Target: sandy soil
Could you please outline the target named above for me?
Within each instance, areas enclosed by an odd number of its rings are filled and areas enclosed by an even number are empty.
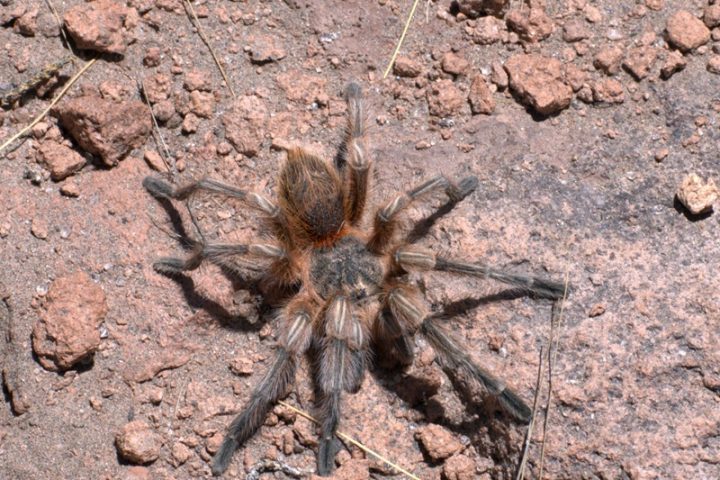
[[[454,178],[476,174],[481,186],[449,215],[442,217],[422,244],[445,254],[554,278],[568,277],[573,286],[558,329],[547,432],[539,410],[529,449],[526,479],[539,476],[541,440],[545,439],[544,478],[720,479],[720,218],[717,213],[690,214],[675,195],[688,173],[720,183],[720,27],[720,11],[703,0],[589,1],[531,1],[532,11],[515,2],[495,17],[470,18],[446,1],[420,3],[393,75],[381,79],[412,3],[388,0],[332,2],[208,0],[194,3],[202,29],[225,67],[235,100],[179,0],[52,1],[82,53],[37,88],[0,110],[0,141],[7,139],[49,105],[49,98],[99,49],[104,53],[24,142],[14,144],[0,161],[0,332],[4,401],[0,409],[0,477],[9,479],[190,478],[210,476],[208,462],[232,416],[237,413],[272,358],[275,341],[271,319],[256,291],[205,265],[180,281],[153,272],[152,260],[182,251],[169,215],[175,213],[189,233],[193,228],[181,203],[166,209],[143,190],[142,179],[151,174],[185,182],[205,175],[272,195],[284,145],[302,143],[331,158],[344,124],[343,86],[355,79],[365,88],[375,164],[373,202],[378,203],[440,171]],[[418,361],[407,371],[374,369],[356,395],[346,395],[340,429],[423,479],[514,478],[526,430],[477,397],[467,404],[438,366],[426,341],[417,339]],[[502,285],[437,274],[416,275],[434,309],[469,298],[478,306],[451,319],[477,361],[510,383],[530,403],[535,395],[540,351],[550,346],[550,302],[503,293]],[[0,95],[22,84],[49,65],[69,55],[45,1],[0,0]],[[309,477],[315,468],[317,438],[312,423],[278,406],[258,433],[238,452],[226,478],[292,478],[294,469]],[[207,238],[244,241],[258,237],[257,221],[237,203],[202,195],[192,203]],[[338,478],[405,478],[352,446],[338,455]],[[303,365],[287,402],[313,412],[308,365]],[[161,127],[155,131],[135,79],[141,79]],[[412,220],[425,217],[440,198],[410,210]],[[101,8],[107,15],[81,16],[75,9]],[[264,459],[286,471],[260,473]],[[548,401],[547,367],[538,404]],[[160,137],[172,156],[168,173]],[[461,4],[506,4],[501,0]]]

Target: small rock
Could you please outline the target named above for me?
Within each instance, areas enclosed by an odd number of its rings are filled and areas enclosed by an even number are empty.
[[[167,169],[163,160],[159,153],[153,150],[149,150],[144,152],[144,158],[146,162],[152,169],[156,171],[163,172],[167,170]]]
[[[52,179],[57,182],[64,179],[82,169],[86,162],[82,156],[72,149],[63,144],[47,141],[41,143],[36,152],[38,163],[42,164],[50,173]]]
[[[104,292],[99,286],[94,283],[86,273],[79,272],[72,275],[56,279],[49,288],[45,307],[38,320],[33,327],[32,336],[33,349],[43,367],[50,370],[65,370],[93,355],[101,342],[99,328],[108,310]]]
[[[61,102],[54,111],[60,122],[81,148],[101,158],[106,166],[114,166],[131,151],[144,143],[152,128],[152,122],[149,109],[146,104],[137,100],[128,100],[116,101],[105,99],[90,93]]]
[[[476,469],[474,461],[466,455],[458,454],[447,459],[443,466],[443,478],[446,480],[474,480],[476,477]]]
[[[426,140],[419,140],[415,145],[415,149],[418,150],[424,150],[428,149],[432,147],[432,144]]]
[[[15,21],[13,25],[13,30],[18,33],[25,36],[31,37],[35,36],[37,29],[37,19],[39,11],[39,8],[35,7],[28,10]]]
[[[259,64],[263,64],[271,62],[276,62],[284,58],[287,54],[282,44],[280,39],[274,36],[264,35],[253,35],[248,40],[249,45],[246,49],[250,55],[252,63]]]
[[[468,100],[470,103],[472,114],[491,114],[495,108],[495,102],[491,92],[483,76],[481,75],[476,75],[471,83],[468,96]]]
[[[66,180],[60,188],[60,193],[65,196],[73,198],[80,196],[80,190],[78,184],[74,181],[70,180]]]
[[[437,462],[441,461],[460,451],[463,447],[461,442],[454,437],[448,430],[436,424],[432,424],[418,429],[414,435],[433,462]]]
[[[592,318],[595,317],[602,315],[606,310],[604,305],[597,303],[599,304],[594,304],[590,309],[588,313],[588,316]]]
[[[498,87],[498,89],[503,90],[508,87],[508,76],[503,66],[500,62],[493,62],[491,68],[490,81]]]
[[[173,102],[169,100],[163,100],[153,105],[152,111],[155,116],[156,120],[161,123],[165,123],[169,121],[173,116],[176,112]]]
[[[186,364],[190,359],[190,352],[181,347],[170,347],[162,349],[160,352],[149,352],[141,356],[135,357],[131,360],[130,364],[123,373],[123,377],[126,381],[140,383],[150,380],[156,376],[160,371],[178,368]]]
[[[432,83],[428,89],[427,94],[428,105],[430,114],[441,118],[453,116],[459,112],[463,105],[465,96],[462,93],[454,84],[450,79],[443,79]]]
[[[192,457],[192,450],[185,445],[181,442],[176,442],[173,446],[171,450],[172,464],[176,467],[185,463]]]
[[[652,47],[640,47],[630,49],[623,63],[624,68],[628,70],[638,81],[646,77],[654,64],[657,57],[656,49]]]
[[[121,457],[130,462],[136,464],[145,464],[153,462],[159,457],[160,450],[162,446],[162,437],[158,434],[146,423],[140,420],[135,420],[125,425],[122,429],[116,436],[115,443]]]
[[[720,191],[715,184],[713,179],[708,179],[707,182],[694,173],[687,175],[678,189],[676,194],[679,201],[694,215],[712,211],[713,205],[717,200]]]
[[[645,6],[649,9],[655,11],[659,11],[663,9],[664,7],[664,0],[645,0]]]
[[[237,98],[234,102],[230,110],[222,116],[222,122],[225,128],[225,137],[241,154],[252,157],[258,154],[263,141],[268,114],[266,106],[261,99],[256,96],[248,96],[244,95]]]
[[[118,2],[114,0],[100,0],[90,3],[81,3],[67,10],[64,16],[65,27],[78,48],[117,54],[124,54],[129,43],[134,39],[130,31],[138,21],[138,15],[136,11],[125,6],[125,2]]]
[[[200,125],[200,120],[198,116],[193,113],[189,113],[185,115],[182,124],[181,129],[183,133],[188,134],[195,133]]]
[[[667,80],[674,74],[684,69],[687,65],[687,61],[681,53],[677,51],[671,51],[668,55],[665,62],[661,68],[661,78]]]
[[[191,92],[195,90],[208,91],[212,91],[211,78],[211,74],[205,70],[194,69],[187,73],[183,82],[183,86],[186,90]]]
[[[254,362],[243,353],[235,357],[230,364],[230,370],[237,375],[241,375],[246,376],[251,375],[254,371],[253,366]]]
[[[47,239],[49,232],[49,228],[46,220],[40,217],[36,217],[32,219],[31,226],[31,233],[37,238],[43,240]]]
[[[506,21],[509,28],[517,33],[522,39],[533,43],[541,41],[550,36],[553,32],[555,27],[553,21],[545,12],[542,8],[532,7],[528,9],[524,8],[511,10],[506,17]]]
[[[124,470],[124,474],[121,480],[152,480],[153,476],[148,468],[141,466],[131,466]]]
[[[163,73],[156,73],[146,78],[143,82],[143,86],[144,92],[147,97],[148,101],[152,104],[168,99],[173,87],[173,79],[169,74]]]
[[[704,11],[703,17],[703,21],[708,28],[712,28],[720,26],[720,3],[715,3],[717,4],[707,6]]]
[[[565,65],[565,80],[571,87],[574,92],[578,91],[587,83],[589,75],[582,69],[574,64],[570,63]]]
[[[410,58],[403,56],[398,56],[393,67],[393,73],[397,76],[402,77],[413,78],[418,76],[422,71],[422,67],[420,63]]]
[[[710,40],[710,31],[703,22],[689,12],[682,10],[674,14],[668,19],[666,28],[668,36],[668,40],[671,44],[684,52],[690,51],[697,48],[706,43]]]
[[[715,74],[720,74],[720,55],[712,55],[709,59],[706,67],[709,72]]]
[[[465,30],[474,43],[481,45],[489,45],[498,42],[503,39],[503,34],[506,30],[505,22],[492,16],[485,16],[474,21],[474,26],[466,26]]]
[[[150,68],[159,66],[161,64],[162,56],[162,50],[158,47],[151,47],[147,49],[143,58],[143,65]]]
[[[549,115],[557,113],[569,106],[572,99],[573,92],[571,87],[565,83],[562,73],[562,66],[559,60],[535,54],[516,54],[505,63],[505,68],[508,73],[510,87],[521,100],[529,105],[537,112],[542,115]]]
[[[621,83],[617,80],[610,78],[602,80],[593,83],[591,89],[592,87],[593,101],[600,103],[606,103],[611,104],[624,102],[624,91]]]
[[[498,17],[502,17],[506,9],[510,4],[512,0],[458,0],[458,11],[470,18],[476,18],[482,15],[490,15]]]
[[[598,23],[602,21],[602,12],[598,8],[591,4],[587,4],[584,9],[585,18],[588,22],[593,23]]]
[[[462,57],[453,52],[448,52],[443,55],[441,62],[441,68],[447,73],[454,75],[463,75],[468,69],[470,65],[468,61]]]
[[[209,118],[214,114],[216,103],[214,95],[210,92],[204,92],[195,90],[190,93],[190,105],[191,111],[199,117],[205,118]]]
[[[589,38],[591,35],[591,33],[585,26],[581,21],[573,20],[566,23],[563,28],[563,32],[562,37],[564,41],[571,43],[580,41]]]
[[[658,150],[657,150],[654,155],[654,159],[658,162],[662,162],[669,154],[669,149],[667,148],[662,148]]]

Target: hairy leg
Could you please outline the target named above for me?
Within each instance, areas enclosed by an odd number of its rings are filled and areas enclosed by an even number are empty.
[[[478,263],[471,263],[458,261],[438,256],[430,250],[407,245],[397,249],[394,255],[394,262],[405,271],[422,270],[432,270],[492,279],[525,290],[530,293],[549,299],[560,299],[565,295],[568,288],[565,284],[540,277],[519,275],[494,268]]]
[[[468,353],[470,349],[457,339],[438,323],[438,319],[429,314],[421,298],[420,292],[414,287],[407,285],[394,289],[388,297],[388,301],[394,313],[409,329],[415,327],[426,337],[438,355],[438,361],[444,369],[463,372],[472,380],[477,382],[491,395],[497,398],[501,406],[515,418],[523,422],[528,422],[531,417],[531,411],[520,397],[492,375],[474,362]]]
[[[339,447],[339,443],[335,436],[340,417],[341,393],[344,391],[353,393],[359,389],[366,367],[365,362],[367,342],[367,335],[364,331],[361,323],[351,310],[350,302],[344,297],[335,297],[326,310],[324,321],[324,337],[322,341],[320,363],[318,373],[318,384],[321,391],[320,406],[321,426],[318,459],[318,474],[322,476],[329,475],[334,468],[334,459]]]
[[[284,313],[283,329],[279,341],[280,345],[277,351],[275,360],[261,381],[254,390],[242,413],[235,418],[230,425],[220,448],[213,458],[211,467],[214,475],[220,475],[226,470],[236,449],[250,438],[263,423],[269,411],[280,398],[285,395],[289,387],[293,383],[298,359],[308,348],[311,337],[311,317],[300,301],[289,304]]]
[[[467,177],[456,184],[452,182],[444,175],[439,175],[397,196],[383,207],[376,213],[372,235],[368,243],[368,248],[375,253],[383,253],[388,251],[393,247],[392,243],[393,237],[397,229],[399,214],[405,210],[412,202],[428,194],[442,189],[453,202],[457,203],[477,188],[478,181],[476,177]]]
[[[348,110],[348,121],[343,148],[343,157],[349,168],[345,175],[346,196],[345,203],[345,219],[352,225],[356,225],[361,219],[367,199],[369,180],[369,174],[372,162],[368,153],[366,133],[365,114],[362,102],[362,93],[360,87],[355,83],[351,83],[346,87],[345,94]]]

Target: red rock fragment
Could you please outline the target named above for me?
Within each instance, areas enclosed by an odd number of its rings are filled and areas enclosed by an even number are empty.
[[[162,446],[162,437],[158,434],[146,423],[140,420],[136,420],[126,424],[116,436],[115,442],[119,453],[123,459],[134,464],[147,464],[155,461],[159,456],[160,450]]]
[[[37,19],[39,11],[39,8],[35,7],[31,7],[14,22],[13,27],[14,30],[22,35],[31,37],[36,35],[37,28]]]
[[[674,46],[684,52],[687,52],[695,49],[706,43],[710,40],[710,32],[703,22],[689,12],[682,10],[672,15],[667,21],[666,29],[669,42]]]
[[[712,211],[713,205],[717,200],[720,192],[715,184],[713,179],[704,180],[695,173],[691,173],[684,178],[676,193],[678,200],[687,208],[689,212],[695,215],[707,212]]]
[[[476,18],[482,15],[490,15],[498,17],[502,17],[510,3],[510,0],[458,0],[458,10],[469,18]]]
[[[40,144],[36,153],[37,161],[45,167],[51,174],[51,178],[55,181],[59,181],[64,179],[80,170],[85,165],[86,161],[82,156],[72,149],[63,144],[57,143],[51,141],[47,141]]]
[[[657,52],[655,48],[651,47],[640,47],[630,49],[623,63],[623,67],[632,74],[635,79],[639,81],[646,77],[654,64],[657,57]]]
[[[468,98],[471,108],[472,114],[491,114],[495,108],[495,102],[491,92],[483,76],[481,75],[476,75],[471,83]]]
[[[687,65],[687,61],[681,53],[677,51],[673,51],[668,54],[665,62],[661,68],[661,78],[666,80],[676,73],[684,69]]]
[[[553,32],[555,28],[553,20],[548,16],[542,8],[536,7],[528,8],[514,9],[509,12],[506,17],[506,21],[509,28],[517,33],[522,39],[533,43],[541,41],[550,36]]]
[[[573,92],[571,87],[565,83],[562,73],[562,64],[556,59],[534,54],[527,55],[523,54],[516,54],[505,63],[505,68],[508,73],[510,88],[521,100],[542,115],[551,115],[559,112],[569,106],[572,99]]]
[[[263,64],[272,62],[276,62],[282,59],[287,55],[280,39],[274,36],[266,35],[253,35],[248,40],[248,46],[246,49],[250,55],[252,62],[256,64]]]
[[[417,61],[408,57],[398,56],[393,67],[393,73],[398,76],[401,77],[413,78],[418,76],[422,71],[422,65]]]
[[[593,65],[598,69],[609,75],[619,72],[622,60],[624,56],[624,50],[618,46],[609,46],[601,49],[594,57]]]
[[[443,79],[432,83],[428,89],[427,97],[430,114],[441,118],[453,116],[459,112],[463,105],[464,101],[464,96],[460,90],[455,86],[451,80],[447,79]]]
[[[222,120],[225,130],[225,137],[238,151],[247,156],[251,157],[257,155],[261,147],[265,131],[268,116],[267,109],[261,99],[256,96],[240,96],[235,101],[231,109],[223,115]]]
[[[472,23],[468,22],[468,24],[465,28],[466,33],[468,34],[474,43],[481,45],[489,45],[497,42],[501,40],[506,29],[505,22],[492,16],[486,16],[476,20]]]
[[[624,91],[621,83],[617,80],[611,78],[607,78],[593,83],[591,88],[594,102],[611,104],[616,103],[624,103]]]
[[[437,462],[444,460],[449,457],[458,452],[462,449],[462,444],[446,429],[437,424],[432,424],[418,429],[415,436],[432,461]]]
[[[150,111],[146,104],[137,100],[126,100],[116,101],[102,98],[92,93],[64,101],[56,107],[55,112],[63,127],[84,150],[100,157],[105,165],[114,166],[132,150],[142,145],[151,131],[152,126]]]
[[[327,82],[325,78],[318,76],[306,74],[300,71],[295,70],[291,70],[278,76],[277,81],[279,86],[285,93],[288,100],[300,102],[306,105],[316,102],[323,104],[323,100],[327,99],[327,95],[325,92],[325,86]]]
[[[564,41],[571,43],[577,42],[589,38],[591,35],[591,33],[584,24],[584,23],[578,20],[572,20],[563,25],[563,32],[562,37]]]
[[[444,72],[454,75],[461,75],[465,73],[468,69],[470,65],[468,61],[464,58],[457,54],[453,52],[448,52],[443,55],[441,62],[441,66]]]
[[[99,286],[94,283],[86,273],[79,272],[69,276],[59,278],[52,283],[48,292],[45,308],[33,328],[32,337],[33,349],[43,367],[50,370],[65,370],[94,354],[100,344],[100,335],[99,328],[108,310],[104,292]]]
[[[720,74],[720,55],[712,55],[709,59],[706,67],[709,72],[715,74]]]
[[[64,21],[66,29],[75,42],[78,48],[108,53],[124,54],[128,45],[134,38],[130,32],[138,20],[138,14],[134,9],[128,8],[125,4],[114,0],[99,0],[91,3],[81,3],[69,9],[64,16]]]
[[[716,27],[720,25],[720,3],[715,3],[714,5],[710,5],[705,8],[703,16],[703,21],[708,28],[712,28]]]
[[[472,459],[462,454],[458,454],[447,459],[443,466],[443,478],[447,480],[474,480],[476,477],[476,469],[475,464]]]
[[[178,368],[190,361],[190,352],[183,348],[179,347],[173,348],[166,348],[159,351],[151,352],[145,355],[133,358],[128,369],[123,374],[124,380],[131,382],[140,383],[153,379],[160,371]]]

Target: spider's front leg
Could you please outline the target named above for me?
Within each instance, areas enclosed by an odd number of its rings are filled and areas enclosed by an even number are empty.
[[[345,168],[345,164],[349,165],[349,171],[344,173],[346,188],[346,195],[344,208],[346,221],[355,226],[361,219],[366,203],[369,184],[369,173],[371,169],[372,162],[368,153],[365,119],[365,112],[363,106],[361,88],[355,83],[351,83],[346,87],[345,94],[348,111],[348,123],[346,129],[345,139],[336,165],[341,171]]]
[[[220,448],[213,458],[211,467],[214,475],[220,475],[226,470],[236,449],[252,436],[259,427],[263,424],[268,413],[277,401],[283,396],[294,381],[297,361],[302,354],[308,349],[311,339],[312,328],[309,310],[301,300],[289,305],[283,313],[282,330],[279,340],[279,345],[274,362],[253,392],[242,413],[237,416],[229,426]]]
[[[345,297],[339,296],[334,299],[327,308],[324,320],[324,337],[322,341],[318,383],[322,394],[320,401],[321,427],[321,435],[318,456],[318,474],[322,476],[330,475],[334,467],[334,459],[339,447],[339,443],[335,436],[340,417],[341,391],[353,393],[358,390],[362,381],[366,366],[367,335],[361,323],[351,310],[351,304]]]
[[[376,215],[372,234],[367,244],[370,251],[381,254],[387,252],[392,247],[391,242],[398,226],[398,217],[412,202],[424,196],[440,189],[444,190],[451,202],[453,207],[477,188],[478,182],[477,178],[473,176],[465,178],[456,184],[452,182],[444,175],[439,175],[397,196],[383,207],[379,209]]]

